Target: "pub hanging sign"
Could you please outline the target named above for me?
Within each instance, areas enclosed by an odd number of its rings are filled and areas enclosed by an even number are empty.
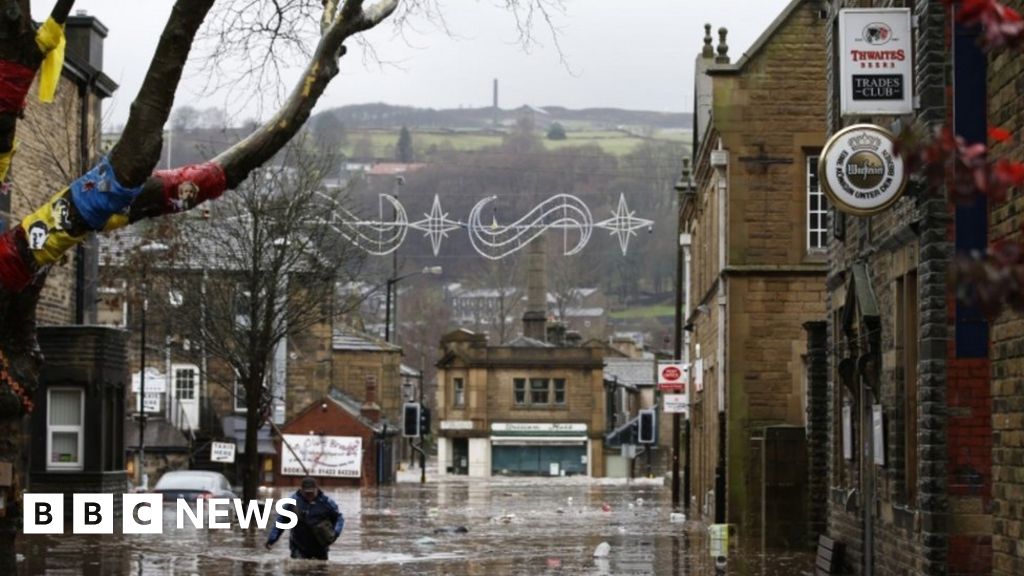
[[[839,14],[840,106],[842,115],[899,115],[913,113],[911,12],[909,8],[888,9],[843,9]]]
[[[894,149],[895,139],[892,133],[878,126],[870,124],[856,124],[840,130],[827,142],[821,153],[819,161],[819,173],[823,191],[835,208],[843,212],[859,216],[867,216],[881,212],[896,202],[903,192],[906,185],[907,176],[903,159]]]

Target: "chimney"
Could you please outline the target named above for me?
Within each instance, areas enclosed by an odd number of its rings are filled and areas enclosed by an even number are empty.
[[[546,244],[544,235],[540,235],[532,241],[528,255],[528,276],[527,281],[528,295],[527,308],[522,318],[523,322],[524,336],[537,340],[546,341],[547,297],[546,282]]]
[[[360,414],[365,418],[375,423],[379,420],[381,409],[377,402],[377,386],[375,377],[367,375],[365,383],[365,400],[360,409]]]
[[[103,52],[104,40],[109,30],[96,18],[87,14],[85,10],[78,10],[75,14],[68,16],[65,27],[65,33],[67,45],[66,49],[67,53],[82,62],[86,63],[94,69],[98,71],[103,69]]]
[[[572,330],[566,330],[564,338],[566,347],[581,347],[583,340],[582,334],[580,332]]]
[[[547,342],[556,346],[565,346],[567,329],[565,325],[559,322],[555,322],[546,326]]]

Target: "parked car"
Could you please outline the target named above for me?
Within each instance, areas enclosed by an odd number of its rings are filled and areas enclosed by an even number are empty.
[[[183,470],[167,472],[158,481],[152,492],[164,494],[165,502],[180,499],[194,501],[200,498],[206,499],[213,498],[228,498],[232,499],[237,497],[226,477],[219,472]]]

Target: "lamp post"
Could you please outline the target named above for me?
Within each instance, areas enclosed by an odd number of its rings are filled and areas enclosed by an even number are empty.
[[[148,477],[145,473],[145,450],[146,406],[145,386],[146,382],[146,315],[148,307],[148,287],[147,280],[149,264],[148,260],[150,255],[164,254],[168,249],[167,245],[155,242],[150,242],[139,247],[139,252],[144,255],[142,264],[142,298],[140,320],[140,375],[139,398],[139,445],[138,449],[139,485],[144,488],[148,486]]]
[[[441,266],[424,267],[422,270],[400,276],[389,278],[386,282],[386,301],[385,334],[385,341],[391,343],[392,304],[393,300],[392,295],[394,285],[401,280],[418,275],[440,275],[443,270]],[[397,291],[394,298],[396,313],[394,314],[395,318],[395,332],[397,332]]]
[[[683,357],[683,318],[684,286],[683,261],[684,257],[682,216],[684,195],[692,194],[695,189],[689,158],[683,158],[683,168],[679,179],[673,187],[679,194],[678,200],[677,227],[678,236],[677,240],[675,297],[674,348],[675,361],[681,361]],[[675,412],[672,418],[672,507],[678,510],[680,503],[680,438],[682,425],[680,413]],[[684,510],[689,510],[691,470],[690,462],[691,442],[689,412],[686,423],[686,461],[684,471],[684,484],[682,492],[682,502]],[[689,388],[689,380],[685,385]],[[689,399],[689,389],[686,395]],[[684,279],[689,283],[689,278]]]

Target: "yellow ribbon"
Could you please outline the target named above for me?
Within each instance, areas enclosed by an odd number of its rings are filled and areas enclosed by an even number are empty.
[[[18,147],[19,141],[15,139],[10,150],[4,153],[0,153],[0,183],[4,182],[11,165],[13,157]]]
[[[71,198],[67,188],[56,194],[45,204],[37,210],[23,219],[20,225],[24,228],[30,249],[37,264],[41,266],[56,263],[64,253],[85,239],[87,235],[72,236],[63,228],[64,212],[70,209]]]
[[[64,26],[58,23],[51,17],[38,29],[35,39],[38,49],[46,55],[40,69],[39,88],[39,100],[48,103],[53,101],[63,65],[66,42],[64,34]]]

